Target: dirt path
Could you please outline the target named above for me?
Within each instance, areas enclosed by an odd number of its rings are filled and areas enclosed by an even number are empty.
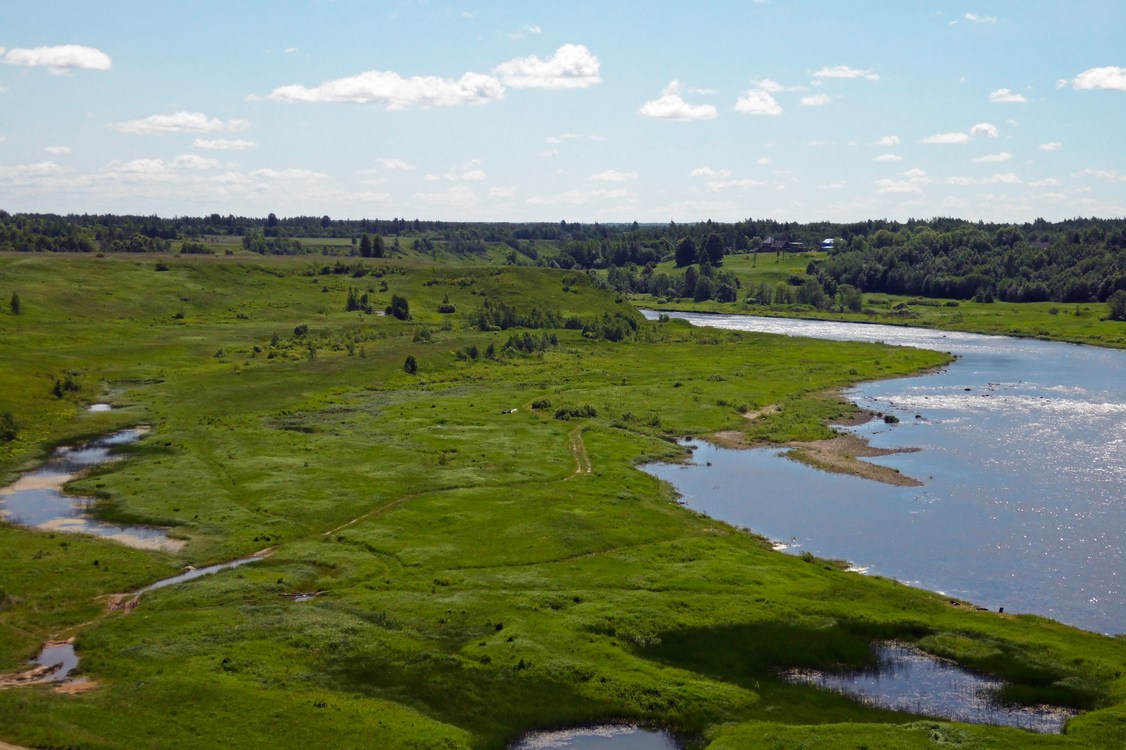
[[[576,464],[576,468],[572,476],[589,475],[592,471],[592,465],[582,437],[583,426],[578,426],[569,434],[569,445]]]

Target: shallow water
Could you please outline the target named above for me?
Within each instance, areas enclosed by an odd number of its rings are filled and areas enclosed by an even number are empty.
[[[64,682],[78,665],[79,660],[72,643],[52,643],[44,646],[40,653],[32,662],[38,666],[56,667],[54,671],[43,679],[47,682]]]
[[[936,373],[864,384],[845,394],[860,406],[898,416],[899,425],[875,421],[852,429],[878,447],[921,449],[872,459],[922,481],[922,487],[904,488],[823,472],[777,458],[777,450],[727,451],[703,445],[696,453],[696,466],[653,466],[646,469],[674,483],[692,508],[784,542],[791,550],[850,560],[860,568],[1008,612],[1032,612],[1107,634],[1126,631],[1125,560],[1121,540],[1126,517],[1126,352],[1067,344],[898,327],[750,317],[675,314],[700,325],[839,339],[876,341],[935,349],[958,355],[956,362]]]
[[[108,524],[92,518],[87,510],[93,499],[62,494],[62,487],[86,469],[114,460],[112,447],[136,441],[146,431],[140,427],[110,434],[76,447],[65,446],[57,449],[51,458],[38,469],[27,473],[14,483],[0,490],[0,517],[14,524],[52,531],[89,534],[110,539],[135,548],[174,551],[182,548],[183,542],[169,538],[164,529],[144,526]]]
[[[806,670],[793,672],[786,676],[789,681],[808,683],[849,695],[875,706],[963,722],[1016,727],[1042,733],[1061,733],[1064,725],[1074,712],[1048,707],[1023,707],[1002,705],[995,699],[1003,682],[970,673],[954,664],[931,657],[914,648],[893,644],[878,646],[879,668],[872,670],[840,674]]]
[[[263,555],[254,555],[249,557],[190,570],[175,576],[161,580],[140,589],[135,593],[139,595],[151,591],[192,580],[224,570],[241,566],[261,559]]]
[[[603,725],[548,732],[537,732],[526,735],[518,742],[510,746],[510,750],[677,750],[681,747],[667,731],[641,728],[635,725]]]

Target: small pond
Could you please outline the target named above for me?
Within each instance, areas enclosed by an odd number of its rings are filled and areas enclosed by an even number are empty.
[[[52,642],[44,645],[40,653],[36,658],[32,659],[32,663],[38,666],[52,667],[53,671],[44,677],[42,681],[47,682],[64,682],[78,665],[79,659],[71,642]]]
[[[633,725],[602,725],[547,732],[536,732],[527,734],[516,743],[510,746],[510,750],[678,750],[681,746],[668,731],[649,729]]]
[[[1041,733],[1059,733],[1074,712],[1054,707],[1029,707],[1005,705],[996,700],[1002,681],[976,675],[948,662],[934,658],[914,648],[896,644],[885,644],[876,648],[880,664],[876,669],[846,673],[832,673],[802,670],[789,673],[786,678],[793,682],[812,684],[850,696],[870,705],[961,722],[1015,727]]]
[[[116,432],[78,446],[64,446],[56,449],[51,458],[40,468],[25,474],[13,484],[0,489],[0,517],[14,524],[43,530],[87,534],[107,538],[134,548],[175,551],[183,547],[184,542],[169,538],[165,530],[153,527],[104,523],[93,518],[88,511],[93,499],[63,494],[63,487],[87,469],[114,460],[113,447],[135,442],[146,432],[145,428],[138,427]]]

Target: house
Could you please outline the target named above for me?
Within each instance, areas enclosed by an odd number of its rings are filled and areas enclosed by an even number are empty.
[[[835,241],[833,238],[825,238],[820,244],[820,250],[828,252],[833,250]]]

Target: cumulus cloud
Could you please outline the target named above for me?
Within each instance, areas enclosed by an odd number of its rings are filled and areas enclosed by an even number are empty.
[[[876,145],[883,146],[892,146],[900,144],[900,138],[895,135],[890,135],[880,138],[876,143]]]
[[[380,158],[376,160],[379,165],[386,169],[393,170],[412,170],[416,168],[416,165],[411,164],[400,158]]]
[[[71,148],[67,146],[52,146],[44,148],[44,153],[55,154],[68,154],[72,152]]]
[[[230,140],[226,139],[203,139],[197,138],[193,143],[193,147],[197,148],[215,150],[243,150],[255,147],[255,143],[250,141],[239,139]]]
[[[968,11],[964,16],[965,20],[975,23],[990,24],[997,23],[998,19],[996,17],[988,16],[982,16]]]
[[[441,175],[431,174],[424,175],[424,180],[429,181],[480,181],[485,179],[486,175],[483,170],[476,168],[473,168],[462,171],[453,171],[447,172]]]
[[[997,137],[999,133],[998,129],[993,125],[989,123],[977,123],[970,130],[970,136],[984,135],[991,137]]]
[[[999,133],[998,129],[993,125],[989,123],[978,123],[971,127],[968,132],[941,133],[929,136],[922,139],[922,143],[933,144],[963,144],[968,142],[973,138],[979,135],[984,135],[988,137],[997,137]]]
[[[640,115],[660,119],[668,119],[684,121],[690,121],[712,119],[716,117],[718,113],[714,105],[693,105],[684,101],[680,94],[681,86],[679,81],[673,80],[663,91],[659,98],[645,103],[638,111]]]
[[[67,173],[69,170],[52,161],[44,161],[29,164],[10,166],[0,166],[0,179],[16,182],[23,182],[30,179],[55,176]]]
[[[875,160],[881,162],[894,162],[901,161],[902,157],[896,154],[892,153],[886,153],[875,157]]]
[[[185,154],[175,158],[172,163],[173,168],[186,169],[213,169],[218,167],[222,164],[216,159],[203,157],[192,154]]]
[[[717,170],[710,167],[699,167],[692,170],[689,176],[696,177],[725,178],[731,176],[731,171],[724,169]]]
[[[624,182],[637,179],[639,175],[634,172],[624,172],[613,169],[609,169],[602,172],[591,175],[590,179],[595,181],[618,182]]]
[[[767,185],[765,181],[743,178],[741,179],[728,179],[714,180],[707,182],[705,186],[708,191],[713,192],[717,192],[732,188],[738,188],[759,187]]]
[[[1091,68],[1081,73],[1070,82],[1076,90],[1109,90],[1126,91],[1126,68],[1113,66]]]
[[[754,115],[775,116],[782,114],[783,109],[769,92],[760,89],[756,90],[751,89],[736,101],[735,110],[741,113]]]
[[[970,135],[963,132],[954,132],[952,133],[942,133],[929,136],[922,139],[922,143],[933,144],[959,144],[968,142],[970,139]]]
[[[1047,142],[1039,146],[1039,149],[1043,151],[1050,152],[1057,151],[1063,148],[1063,144],[1059,142]]]
[[[501,99],[504,95],[504,85],[494,76],[470,72],[457,79],[423,76],[404,78],[395,72],[373,70],[353,76],[327,81],[318,86],[311,88],[296,84],[275,88],[266,98],[276,101],[316,103],[365,103],[382,104],[388,111],[402,110],[410,107],[451,106],[463,104],[481,104]]]
[[[850,79],[857,79],[861,78],[869,80],[879,80],[879,74],[871,70],[854,68],[844,65],[830,67],[826,66],[818,70],[813,74],[815,78]]]
[[[617,200],[634,203],[638,200],[636,194],[622,188],[606,189],[599,189],[589,190],[570,190],[551,196],[532,196],[525,201],[529,205],[584,205],[594,201]]]
[[[882,193],[921,193],[923,186],[932,181],[924,170],[918,168],[914,168],[901,174],[902,179],[886,178],[876,180],[877,192]]]
[[[973,163],[992,163],[1008,161],[1012,158],[1012,154],[1008,152],[1002,152],[994,154],[986,155],[972,159]]]
[[[139,135],[196,132],[210,132],[226,130],[235,131],[244,129],[250,125],[246,120],[231,120],[224,122],[216,118],[210,118],[201,113],[181,111],[170,115],[153,115],[149,117],[116,124],[112,126],[120,132]]]
[[[771,79],[756,79],[751,81],[754,88],[772,93],[776,93],[788,91],[796,91],[801,89],[801,87],[787,87]]]
[[[598,142],[608,141],[608,137],[597,135],[582,135],[574,133],[565,133],[557,136],[549,136],[545,138],[545,142],[549,144],[560,144],[566,141],[577,140],[582,140]]]
[[[1020,178],[1014,173],[1003,173],[984,178],[962,177],[951,177],[946,180],[947,184],[962,186],[1002,184],[1017,184],[1021,182]]]
[[[95,48],[81,45],[63,45],[31,48],[13,48],[4,55],[4,61],[8,64],[30,67],[45,67],[51,75],[64,75],[76,69],[99,70],[111,70],[112,64],[110,57],[105,53]]]
[[[599,60],[584,45],[566,44],[557,49],[550,59],[542,60],[535,55],[515,59],[499,64],[494,70],[504,84],[513,88],[539,88],[546,89],[585,88],[601,82]]]
[[[542,29],[538,25],[530,24],[524,24],[515,32],[507,32],[502,35],[508,38],[515,40],[519,40],[524,38],[529,35],[542,33]]]
[[[1114,183],[1121,182],[1126,182],[1126,175],[1121,174],[1116,170],[1087,168],[1076,174],[1079,176],[1092,177]]]
[[[824,94],[816,94],[803,97],[800,100],[800,104],[804,106],[822,106],[828,104],[831,100],[831,96]]]
[[[1015,92],[1008,88],[1001,88],[993,91],[989,94],[989,101],[995,103],[1027,103],[1028,99],[1024,96]]]

